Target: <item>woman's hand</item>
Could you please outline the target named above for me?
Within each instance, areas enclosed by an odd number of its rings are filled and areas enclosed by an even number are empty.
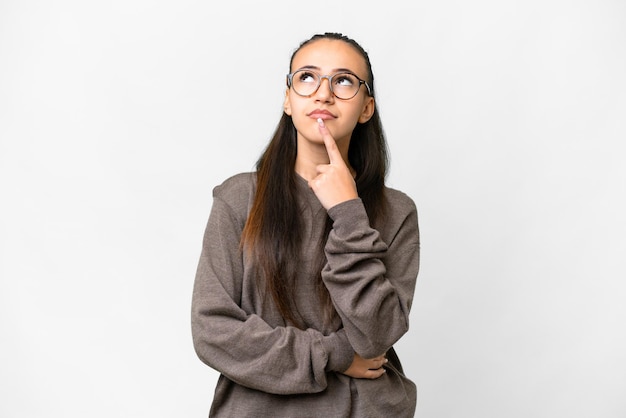
[[[383,365],[387,363],[388,361],[384,355],[382,355],[372,359],[365,359],[355,353],[353,361],[349,368],[342,373],[346,375],[355,378],[376,379],[382,376],[385,372]]]
[[[309,181],[309,185],[326,210],[338,204],[358,197],[355,181],[338,148],[334,139],[324,124],[323,119],[318,119],[319,129],[324,141],[329,158],[329,164],[317,165],[317,176]]]

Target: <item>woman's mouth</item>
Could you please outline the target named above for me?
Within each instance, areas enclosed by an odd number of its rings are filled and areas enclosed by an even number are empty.
[[[324,119],[322,120],[327,120],[336,118],[337,117],[330,112],[326,110],[321,109],[317,109],[307,114],[307,116],[317,120],[319,118]]]

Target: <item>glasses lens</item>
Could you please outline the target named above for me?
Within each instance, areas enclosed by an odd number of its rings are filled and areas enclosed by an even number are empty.
[[[333,75],[332,80],[332,89],[336,97],[342,99],[349,99],[355,96],[359,90],[360,86],[359,79],[354,75],[350,73],[341,73]]]
[[[339,73],[332,76],[330,81],[332,90],[335,96],[340,99],[349,99],[353,97],[358,93],[360,86],[360,81],[353,73]],[[292,86],[295,92],[302,96],[309,96],[315,93],[319,88],[321,78],[328,78],[327,76],[321,77],[317,74],[308,70],[297,70],[292,77]]]
[[[299,70],[293,74],[292,81],[293,88],[297,94],[304,96],[308,96],[314,93],[317,89],[319,85],[319,76],[311,71],[305,70]]]

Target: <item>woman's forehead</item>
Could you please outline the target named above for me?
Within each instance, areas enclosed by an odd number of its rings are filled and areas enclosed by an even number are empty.
[[[323,73],[332,72],[338,69],[348,69],[355,73],[362,78],[366,78],[367,72],[365,60],[361,54],[352,46],[346,42],[339,40],[321,39],[312,42],[302,47],[295,55],[292,64],[291,71],[307,66],[318,67]]]

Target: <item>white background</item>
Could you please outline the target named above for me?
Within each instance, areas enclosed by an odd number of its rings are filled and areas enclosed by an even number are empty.
[[[406,191],[418,205],[422,238],[422,261],[409,332],[397,346],[407,373],[419,386],[418,417],[622,417],[626,416],[626,226],[624,222],[626,186],[626,3],[616,0],[444,1],[227,2],[120,0],[102,2],[0,0],[0,417],[206,417],[217,374],[197,360],[192,347],[189,320],[191,290],[203,232],[211,204],[211,189],[233,173],[251,170],[280,117],[289,56],[299,42],[320,31],[340,31],[356,39],[369,51],[377,79],[378,101],[393,161],[388,185]]]

